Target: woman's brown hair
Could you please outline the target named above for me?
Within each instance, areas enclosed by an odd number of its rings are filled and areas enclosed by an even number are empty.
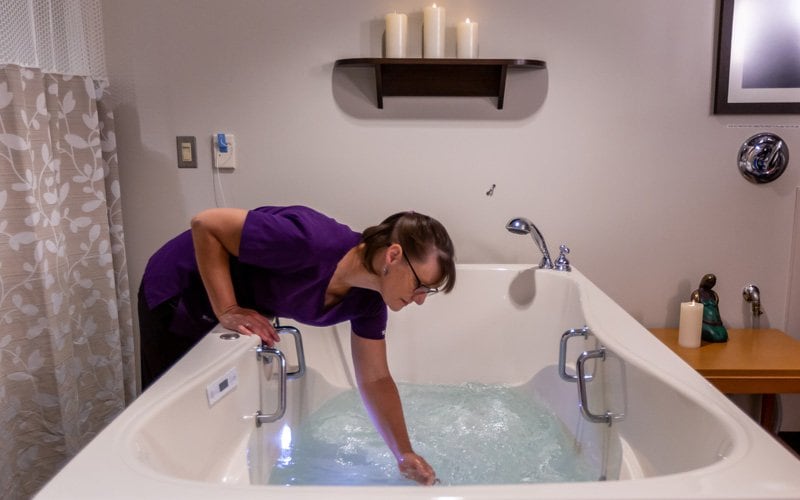
[[[454,246],[446,230],[442,224],[431,217],[414,212],[401,212],[390,216],[378,225],[369,227],[362,232],[361,241],[365,246],[365,250],[363,254],[363,263],[373,274],[378,274],[373,265],[374,257],[378,251],[396,242],[400,245],[408,258],[421,262],[432,251],[436,252],[438,263],[442,273],[442,279],[438,285],[444,293],[448,293],[454,288],[456,276]]]

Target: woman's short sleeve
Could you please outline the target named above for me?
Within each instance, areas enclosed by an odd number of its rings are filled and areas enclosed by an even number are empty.
[[[244,222],[238,257],[241,262],[265,268],[290,270],[297,267],[307,265],[310,256],[319,254],[344,244],[350,244],[353,232],[347,227],[320,213],[306,207],[295,206],[291,207],[262,207],[249,211]]]

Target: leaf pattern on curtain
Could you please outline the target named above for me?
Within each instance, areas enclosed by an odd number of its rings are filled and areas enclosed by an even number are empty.
[[[45,74],[38,70],[9,65],[0,66],[0,498],[26,498],[34,493],[135,397],[135,369],[129,285],[127,276],[113,119],[102,103],[103,85],[86,77]]]

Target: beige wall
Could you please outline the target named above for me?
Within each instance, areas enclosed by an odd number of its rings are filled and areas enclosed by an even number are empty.
[[[240,169],[220,176],[228,205],[248,208],[264,204],[308,204],[360,229],[397,210],[413,209],[435,215],[451,230],[461,262],[538,262],[531,240],[510,235],[502,227],[511,216],[528,216],[541,228],[554,254],[560,242],[569,243],[572,263],[646,326],[677,326],[679,307],[706,272],[717,274],[722,316],[729,327],[745,326],[748,313],[740,292],[749,281],[760,285],[766,312],[761,325],[785,328],[797,167],[793,164],[777,182],[757,187],[738,174],[735,159],[740,143],[763,129],[776,132],[800,155],[800,130],[795,116],[712,116],[716,0],[550,0],[447,0],[449,54],[453,55],[454,23],[468,16],[480,23],[481,57],[546,59],[547,72],[513,73],[504,111],[497,111],[489,99],[388,99],[382,112],[372,106],[369,73],[333,71],[335,59],[381,55],[382,15],[393,10],[410,13],[411,55],[418,54],[422,1],[200,0],[103,1],[108,65],[115,102],[130,274],[136,287],[148,256],[169,237],[186,228],[192,214],[215,203],[209,137],[218,130],[237,134]],[[200,169],[176,168],[176,135],[198,136]],[[493,197],[485,194],[496,183]]]

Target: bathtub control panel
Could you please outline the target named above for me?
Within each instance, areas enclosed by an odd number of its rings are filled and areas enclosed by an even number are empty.
[[[223,397],[235,389],[238,384],[238,376],[235,366],[218,379],[207,385],[206,389],[209,406],[210,407],[217,403]]]

